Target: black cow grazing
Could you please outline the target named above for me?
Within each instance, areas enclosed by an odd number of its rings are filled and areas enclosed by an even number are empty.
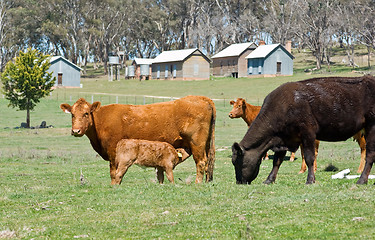
[[[274,152],[273,169],[264,183],[268,184],[274,182],[279,168],[287,150],[295,152],[301,143],[303,147],[308,168],[307,184],[315,183],[315,178],[313,166],[315,151],[314,139],[325,141],[343,141],[351,137],[362,129],[365,129],[366,149],[366,162],[365,167],[357,183],[366,185],[375,157],[375,78],[369,75],[361,77],[338,77],[316,78],[297,82],[285,83],[273,91],[265,98],[262,108],[240,143],[234,143],[232,147],[232,161],[235,168],[237,183],[249,184],[257,177],[262,157],[271,148]]]

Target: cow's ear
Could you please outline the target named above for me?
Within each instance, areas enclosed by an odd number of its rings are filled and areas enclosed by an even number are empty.
[[[100,102],[94,102],[91,106],[91,112],[92,112],[96,111],[100,108],[101,104]]]
[[[230,105],[234,105],[235,101],[231,100],[230,103]]]
[[[243,156],[245,152],[245,150],[242,146],[241,147],[239,143],[235,142],[232,146],[232,152],[238,155],[239,156]]]
[[[65,113],[71,113],[71,109],[72,107],[68,104],[64,103],[66,104],[61,104],[60,107]]]

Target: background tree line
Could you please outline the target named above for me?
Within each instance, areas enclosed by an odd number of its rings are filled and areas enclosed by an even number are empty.
[[[0,71],[4,69],[5,64],[20,51],[30,47],[52,55],[60,55],[85,68],[88,61],[103,64],[106,72],[109,52],[124,51],[126,59],[137,57],[154,57],[162,51],[196,47],[211,56],[231,44],[243,42],[264,40],[268,42],[285,44],[286,40],[292,40],[293,46],[299,49],[305,48],[310,49],[316,60],[316,68],[320,68],[322,64],[330,64],[331,48],[338,44],[345,49],[350,63],[354,67],[354,45],[366,45],[369,56],[375,45],[375,0],[198,0],[20,0],[0,0]]]

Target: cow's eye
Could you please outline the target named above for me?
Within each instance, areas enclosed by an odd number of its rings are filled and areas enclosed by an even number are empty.
[[[72,118],[75,118],[75,116],[76,115],[72,114]]]
[[[88,115],[90,114],[86,113],[85,112],[84,117],[88,117]]]
[[[241,104],[240,106],[239,104],[237,108],[241,108]]]

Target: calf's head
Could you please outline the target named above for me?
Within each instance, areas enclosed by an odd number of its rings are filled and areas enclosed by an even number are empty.
[[[232,162],[234,166],[235,169],[236,181],[237,184],[249,184],[258,176],[261,161],[258,157],[254,155],[249,151],[245,150],[239,143],[234,143],[232,146]]]
[[[230,103],[233,107],[234,108],[230,111],[229,116],[231,118],[239,118],[245,115],[246,103],[246,101],[244,99],[240,98],[238,98],[236,102],[232,100]]]
[[[78,101],[71,106],[68,104],[61,104],[60,107],[63,111],[67,113],[71,113],[72,117],[72,130],[71,132],[73,136],[79,137],[83,136],[90,127],[91,129],[93,122],[92,117],[92,113],[100,108],[100,102],[95,102],[92,104],[88,103],[85,99],[81,98]]]

